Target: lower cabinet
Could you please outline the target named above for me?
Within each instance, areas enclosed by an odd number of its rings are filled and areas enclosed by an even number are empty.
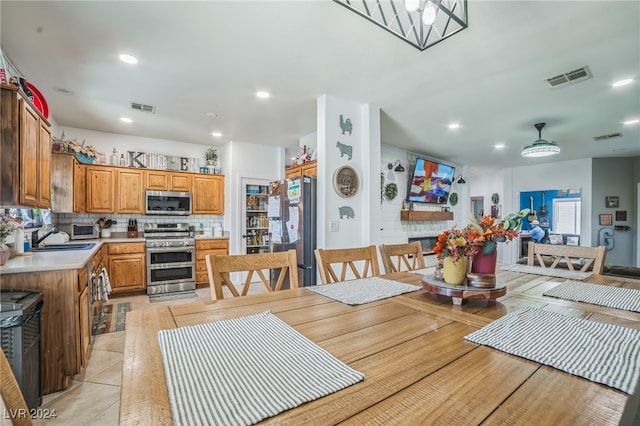
[[[196,240],[196,284],[204,284],[209,282],[205,257],[209,254],[220,255],[229,255],[229,241],[226,239],[208,239],[203,240]]]
[[[78,340],[79,344],[79,353],[80,355],[77,360],[82,365],[79,369],[87,365],[88,357],[88,353],[91,336],[90,324],[91,324],[89,305],[89,289],[87,285],[80,294],[79,299],[79,338]]]
[[[130,291],[146,289],[146,269],[145,242],[133,242],[131,243],[107,243],[107,260],[110,283],[114,294]]]

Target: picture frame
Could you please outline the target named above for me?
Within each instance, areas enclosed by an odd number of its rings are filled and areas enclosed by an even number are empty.
[[[356,195],[360,186],[359,177],[355,169],[349,166],[342,166],[335,171],[333,178],[333,182],[334,188],[340,197],[345,198],[350,198]]]
[[[615,220],[618,221],[627,221],[627,211],[616,211],[615,214]]]
[[[606,196],[606,207],[609,208],[618,208],[619,206],[619,197],[617,196]]]
[[[599,217],[599,225],[604,226],[608,226],[612,225],[612,221],[613,215],[611,214],[600,214]]]

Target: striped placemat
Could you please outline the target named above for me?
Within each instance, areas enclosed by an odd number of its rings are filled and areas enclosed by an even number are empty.
[[[364,379],[364,375],[352,369],[267,311],[261,314],[199,325],[159,331],[158,335],[174,423],[178,425],[248,425],[347,387]]]
[[[542,293],[546,296],[581,302],[608,307],[635,312],[640,312],[640,290],[602,285],[568,280],[563,283],[558,285]]]
[[[479,330],[466,336],[465,339],[475,343],[492,347],[508,353],[526,358],[590,380],[610,386],[628,393],[632,392],[640,375],[640,330],[582,319],[553,312],[525,306],[493,322]]]
[[[368,278],[358,279],[336,283],[305,287],[308,290],[346,304],[353,305],[363,304],[383,299],[405,293],[420,290],[421,287],[381,278],[377,277],[370,277]]]
[[[515,264],[511,265],[505,265],[501,267],[501,270],[508,271],[525,273],[571,279],[586,279],[592,276],[593,272],[587,272],[573,271],[565,269],[553,269],[546,267]]]

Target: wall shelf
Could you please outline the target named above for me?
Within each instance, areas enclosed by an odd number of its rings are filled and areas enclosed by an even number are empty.
[[[401,221],[440,221],[453,220],[453,212],[433,211],[402,210],[401,209],[400,216]]]

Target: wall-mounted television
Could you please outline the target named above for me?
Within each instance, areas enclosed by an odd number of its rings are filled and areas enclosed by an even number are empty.
[[[432,203],[443,204],[447,203],[449,194],[451,190],[451,185],[454,179],[455,173],[455,167],[428,160],[421,158],[417,158],[409,188],[408,201],[426,203]]]

